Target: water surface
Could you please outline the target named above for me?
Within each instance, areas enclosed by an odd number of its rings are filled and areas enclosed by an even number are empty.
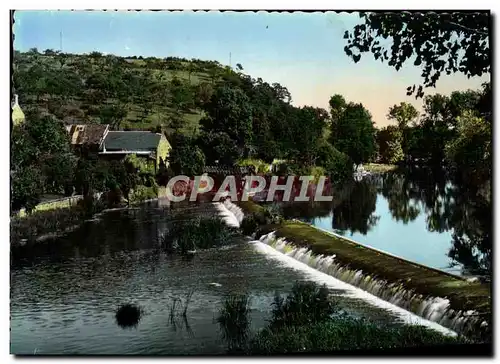
[[[311,204],[307,203],[293,203],[284,206],[287,217],[294,217],[312,224],[317,227],[343,235],[360,243],[424,265],[459,275],[491,275],[491,202],[486,201],[478,195],[462,189],[444,175],[427,170],[417,170],[405,173],[399,172],[391,173],[366,179],[335,190],[333,202]]]
[[[206,354],[223,354],[226,347],[221,340],[218,326],[214,321],[225,297],[230,293],[250,294],[252,326],[254,332],[266,324],[275,292],[288,293],[296,280],[315,280],[313,276],[296,267],[291,267],[259,251],[245,239],[236,239],[227,247],[201,251],[190,260],[168,256],[159,249],[159,238],[168,227],[171,210],[162,208],[153,203],[138,209],[115,211],[103,214],[98,221],[91,222],[64,237],[33,246],[13,248],[11,270],[11,353],[16,354]],[[380,307],[372,301],[346,294],[345,283],[328,287],[337,298],[340,309],[352,315],[367,317],[380,322],[398,324],[402,317],[386,307]],[[136,303],[145,311],[136,328],[123,328],[116,324],[115,313],[119,306],[126,303]],[[188,307],[187,320],[178,315],[173,322],[170,316],[173,298],[184,299],[189,291],[194,292]],[[216,211],[211,204],[185,207],[186,213],[177,219],[185,219],[198,214],[214,215]]]

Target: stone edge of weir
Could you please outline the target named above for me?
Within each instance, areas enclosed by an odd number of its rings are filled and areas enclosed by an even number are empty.
[[[289,243],[298,248],[306,248],[315,256],[335,256],[335,261],[353,272],[361,271],[372,280],[378,281],[395,289],[403,288],[406,297],[410,297],[404,308],[422,316],[421,306],[425,300],[446,299],[449,303],[446,309],[449,319],[432,320],[432,314],[428,311],[423,317],[440,323],[445,326],[452,321],[466,320],[477,315],[486,316],[491,315],[491,288],[488,283],[470,282],[461,277],[413,262],[358,243],[352,240],[296,220],[288,220],[279,224],[265,225],[259,226],[256,232],[256,240],[270,233],[277,238],[285,239]],[[237,206],[246,214],[254,214],[264,216],[266,210],[250,198],[249,201],[236,202]],[[480,318],[474,320],[479,327],[484,320]],[[387,298],[375,293],[367,291],[383,299]],[[416,307],[419,301],[420,308]]]

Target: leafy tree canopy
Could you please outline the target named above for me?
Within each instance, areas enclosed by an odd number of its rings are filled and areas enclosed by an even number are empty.
[[[346,31],[344,37],[348,41],[343,51],[357,63],[361,58],[361,54],[371,52],[375,59],[384,62],[398,70],[408,61],[413,61],[413,65],[422,67],[423,84],[418,87],[416,97],[423,97],[423,87],[434,87],[443,72],[448,74],[459,72],[469,77],[480,76],[486,73],[490,73],[491,63],[489,37],[489,32],[491,25],[491,14],[487,12],[476,12],[472,13],[460,12],[444,13],[422,12],[371,13],[361,12],[360,16],[364,23],[355,26],[351,32]],[[416,89],[415,85],[407,87],[407,94],[412,95]]]

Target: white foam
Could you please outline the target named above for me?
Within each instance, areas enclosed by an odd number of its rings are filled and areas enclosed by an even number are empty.
[[[215,208],[218,210],[219,214],[225,223],[229,226],[238,228],[241,225],[236,217],[223,203],[218,202],[216,203],[215,204]]]
[[[304,263],[298,261],[291,257],[281,253],[270,246],[258,240],[254,240],[250,242],[258,252],[265,254],[269,258],[278,261],[285,266],[304,273],[307,278],[321,284],[325,284],[330,288],[344,290],[346,295],[363,300],[373,305],[387,310],[398,316],[404,323],[424,326],[449,336],[456,336],[457,333],[436,323],[422,318],[408,311],[393,304],[383,300],[359,288],[353,286],[337,279],[325,273],[319,271],[311,267]]]

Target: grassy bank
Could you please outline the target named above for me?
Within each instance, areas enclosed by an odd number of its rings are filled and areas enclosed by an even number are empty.
[[[445,297],[450,300],[450,307],[456,310],[476,310],[480,313],[487,314],[491,312],[490,299],[490,286],[476,282],[471,282],[412,263],[362,246],[319,230],[307,224],[294,221],[288,221],[278,225],[269,225],[261,228],[259,233],[263,234],[275,230],[277,237],[283,237],[298,247],[306,247],[317,255],[336,255],[336,261],[354,270],[362,270],[370,274],[372,278],[385,280],[391,283],[401,284],[405,287],[425,296]]]
[[[94,200],[89,201],[81,200],[78,204],[68,207],[37,211],[29,215],[12,218],[10,222],[10,240],[11,244],[18,244],[25,240],[29,242],[33,242],[42,240],[48,237],[54,237],[60,234],[70,231],[81,224],[85,220],[89,219],[95,214],[103,210],[107,207],[102,201]]]
[[[76,196],[72,197],[63,198],[63,197],[55,200],[43,202],[37,205],[33,210],[33,212],[39,212],[58,209],[63,209],[70,208],[75,205],[81,200],[82,196]],[[28,216],[26,213],[25,209],[22,209],[17,213],[17,217],[21,217],[20,218]]]
[[[366,163],[368,164],[363,164],[364,169],[369,172],[376,173],[384,173],[396,170],[398,168],[396,165],[386,164],[370,163]]]

